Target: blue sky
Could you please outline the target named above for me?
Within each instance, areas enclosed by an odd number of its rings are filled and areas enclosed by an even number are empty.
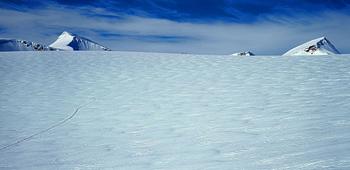
[[[121,0],[117,1],[109,0],[86,0],[82,1],[72,0],[41,1],[35,0],[0,0],[0,36],[6,38],[20,38],[50,44],[63,31],[69,31],[94,40],[115,50],[142,51],[175,52],[211,54],[228,54],[239,51],[251,50],[256,53],[265,55],[269,54],[278,55],[295,46],[308,40],[322,36],[328,37],[342,53],[350,53],[350,44],[347,38],[350,34],[350,0],[268,0],[262,1],[244,0]]]

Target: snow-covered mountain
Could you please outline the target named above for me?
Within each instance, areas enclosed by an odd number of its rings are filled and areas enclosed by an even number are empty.
[[[340,54],[340,53],[332,43],[325,37],[321,37],[307,42],[296,47],[283,54],[284,56],[303,55],[325,55]]]
[[[36,43],[30,41],[14,39],[0,39],[0,51],[62,51],[60,50],[67,51],[74,51],[78,50],[93,51],[110,51],[110,49],[99,44],[86,38],[73,34],[67,32],[63,32],[58,38],[55,42],[48,46],[42,44]]]
[[[86,38],[80,36],[64,31],[58,38],[55,42],[54,42],[49,46],[51,47],[62,50],[69,51],[77,51],[81,50],[86,51],[111,51],[110,49],[99,44]]]
[[[44,51],[57,50],[55,49],[38,43],[31,42],[31,41],[12,39],[0,39],[0,51]]]
[[[235,56],[254,56],[255,54],[249,51],[245,51],[247,52],[240,52],[232,54],[230,55]]]

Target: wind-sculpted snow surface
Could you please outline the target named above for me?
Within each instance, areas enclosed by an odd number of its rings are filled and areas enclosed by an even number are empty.
[[[130,169],[134,170],[153,169],[187,170],[200,169],[230,170],[237,169],[350,169],[350,55],[310,57],[303,56],[289,57],[248,57],[185,55],[146,53],[110,52],[50,52],[44,53],[26,52],[0,53],[0,72],[1,76],[0,93],[0,147],[7,145],[41,131],[63,120],[82,104],[90,102],[92,98],[97,99],[80,110],[75,116],[64,124],[24,142],[0,151],[0,169],[44,170],[49,169],[82,169],[86,170],[107,169]]]

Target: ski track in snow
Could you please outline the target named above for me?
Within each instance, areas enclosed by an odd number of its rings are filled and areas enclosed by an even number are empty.
[[[0,54],[0,146],[4,146],[54,125],[80,103],[88,103],[91,98],[97,98],[94,102],[87,105],[77,115],[62,126],[10,148],[0,151],[0,169],[136,169],[179,169],[183,170],[206,169],[350,169],[350,163],[350,55],[333,56],[263,57],[208,56],[202,55],[187,55],[152,53],[112,52],[13,52]]]
[[[8,149],[15,146],[20,144],[33,138],[39,135],[43,134],[64,124],[70,120],[75,117],[75,116],[79,111],[81,109],[92,102],[91,100],[91,102],[84,104],[76,108],[73,113],[61,121],[54,124],[48,127],[47,128],[40,131],[29,136],[14,142],[9,144],[2,147],[0,147],[0,151],[7,149]]]

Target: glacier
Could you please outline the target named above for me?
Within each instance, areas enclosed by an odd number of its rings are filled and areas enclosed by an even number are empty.
[[[0,151],[0,169],[25,170],[70,169],[74,170],[121,169],[139,170],[144,169],[191,170],[195,169],[210,170],[261,169],[291,170],[300,169],[350,169],[350,55],[332,55],[316,57],[304,56],[289,57],[285,56],[239,57],[227,55],[199,55],[131,52],[90,52],[50,51],[45,53],[29,52],[8,52],[0,53],[0,148],[42,131],[64,120],[77,111],[76,115],[62,124],[22,142],[13,145]]]

